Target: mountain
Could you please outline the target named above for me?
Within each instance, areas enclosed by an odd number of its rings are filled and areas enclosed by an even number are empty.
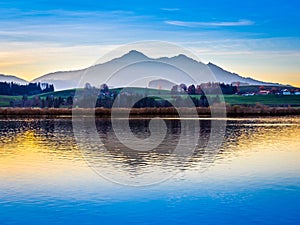
[[[167,80],[161,79],[156,79],[158,80],[153,80],[148,83],[148,87],[151,88],[156,89],[171,90],[171,89],[175,84],[176,86],[176,84]]]
[[[20,84],[24,84],[29,83],[25,80],[12,75],[8,75],[0,74],[0,82],[6,82],[11,83],[11,82]]]
[[[126,86],[145,87],[153,86],[165,88],[169,87],[171,83],[180,84],[180,83],[191,84],[198,84],[208,82],[222,82],[230,84],[234,82],[246,83],[250,85],[280,85],[276,84],[260,81],[244,77],[234,73],[229,72],[211,63],[206,64],[197,61],[182,54],[173,57],[151,58],[148,57],[142,53],[135,50],[129,52],[118,58],[113,59],[104,63],[95,65],[81,70],[71,71],[61,71],[47,74],[32,81],[33,82],[49,83],[54,84],[56,90],[62,90],[77,87],[83,87],[86,83],[90,83],[93,86],[99,87],[102,83],[106,83],[111,87],[122,87]]]
[[[210,69],[215,75],[217,80],[219,80],[225,83],[226,83],[230,84],[238,81],[238,82],[252,85],[256,85],[275,86],[279,86],[281,85],[277,83],[265,82],[260,81],[249,77],[243,77],[235,73],[232,73],[223,69],[220,67],[210,62],[207,65]]]

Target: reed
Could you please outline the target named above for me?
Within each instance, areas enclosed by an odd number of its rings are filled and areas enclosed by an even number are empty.
[[[73,109],[69,108],[43,108],[45,109],[37,108],[0,108],[0,115],[5,116],[61,116],[84,115],[110,117],[111,113],[111,109],[103,108],[97,108],[93,109],[89,108],[77,108]],[[254,106],[230,105],[226,105],[227,116],[275,116],[296,115],[300,115],[300,107],[270,107],[258,104]],[[135,108],[131,109],[127,108],[115,108],[115,113],[121,117],[129,114],[132,116],[145,116],[149,115],[166,116],[178,116],[177,108],[171,107],[167,107],[165,108]],[[198,115],[211,115],[211,112],[222,112],[222,105],[215,105],[210,107],[200,107],[196,108]],[[181,108],[182,115],[193,115],[195,109],[189,108]]]

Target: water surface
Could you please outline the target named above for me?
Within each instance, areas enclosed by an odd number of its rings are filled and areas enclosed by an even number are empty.
[[[87,141],[85,150],[75,142],[71,118],[41,119],[0,119],[0,224],[298,224],[300,220],[300,117],[265,117],[263,118],[242,118],[228,119],[225,138],[218,152],[211,157],[204,150],[209,138],[211,121],[207,119],[200,119],[200,138],[197,148],[191,157],[184,161],[172,156],[172,150],[178,142],[181,132],[180,121],[171,119],[167,120],[168,133],[164,142],[155,151],[137,153],[126,148],[116,141],[110,122],[106,119],[96,119],[98,135],[107,151],[98,151],[93,142]],[[119,184],[98,173],[102,170],[106,176],[118,179],[118,176],[138,178],[157,169],[163,177],[171,171],[177,170],[169,179],[152,185],[137,187]],[[148,120],[136,119],[131,122],[133,133],[140,138],[145,138],[150,134],[147,130]]]

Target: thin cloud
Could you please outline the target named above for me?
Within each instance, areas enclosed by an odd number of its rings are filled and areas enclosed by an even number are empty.
[[[254,22],[250,20],[238,20],[240,21],[218,22],[203,22],[185,21],[165,21],[166,24],[177,26],[186,27],[227,27],[246,26],[250,26],[254,24]]]
[[[165,11],[171,11],[169,12],[176,11],[180,11],[180,9],[178,8],[160,8],[160,10]]]
[[[7,15],[8,14],[18,13],[18,16],[42,16],[47,15],[52,16],[50,15],[57,16],[63,16],[61,15],[70,16],[100,16],[112,14],[113,15],[131,15],[135,13],[133,11],[123,10],[95,10],[86,11],[84,10],[64,10],[60,9],[48,10],[26,10],[26,11],[18,9],[13,8],[11,9],[0,9],[1,14]]]

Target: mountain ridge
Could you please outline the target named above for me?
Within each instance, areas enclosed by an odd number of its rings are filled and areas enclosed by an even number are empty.
[[[29,82],[25,80],[14,75],[10,75],[0,74],[0,82],[5,82],[12,83],[10,82],[21,84],[25,84]]]
[[[139,79],[141,76],[144,77],[156,75],[158,76],[155,80],[160,78],[159,76],[166,76],[161,78],[168,80],[173,83],[193,83],[220,82],[230,84],[234,82],[247,83],[251,85],[281,86],[281,84],[256,80],[250,77],[245,77],[235,73],[228,71],[217,65],[210,62],[206,64],[191,58],[183,54],[170,57],[151,58],[143,53],[136,50],[130,50],[130,51],[117,58],[82,69],[78,70],[60,71],[52,72],[41,76],[31,81],[32,82],[37,82],[54,84],[56,90],[61,90],[79,87],[84,85],[83,81],[80,83],[83,74],[85,74],[84,81],[90,83],[94,86],[98,86],[102,83],[108,83],[109,86],[116,87],[125,85],[129,78],[135,79]],[[152,81],[148,79],[138,84],[142,87],[147,86]],[[197,80],[190,79],[191,77]],[[20,77],[19,81],[23,80]]]
[[[245,82],[248,83],[249,81],[252,82],[253,85],[260,85],[262,84],[270,86],[270,85],[275,86],[282,86],[282,84],[270,82],[256,80],[256,79],[249,77],[245,77],[233,72],[228,71],[217,65],[213,63],[209,62],[207,65],[214,73],[214,70],[218,70],[226,73],[230,75],[236,77],[234,78],[238,77],[242,80],[238,80],[241,82]],[[236,80],[233,80],[232,81],[231,83],[236,82]],[[214,74],[218,74],[220,73],[216,73]]]

